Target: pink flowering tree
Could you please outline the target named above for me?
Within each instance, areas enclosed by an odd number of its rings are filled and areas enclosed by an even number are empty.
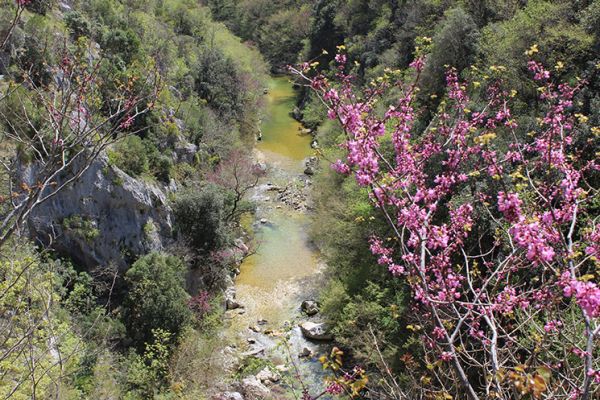
[[[345,54],[338,54],[336,79],[310,75],[308,63],[292,71],[308,82],[327,107],[329,118],[338,120],[347,138],[340,145],[345,156],[331,165],[339,173],[353,176],[361,187],[368,188],[372,204],[383,214],[393,234],[388,237],[371,236],[370,247],[378,263],[389,270],[390,279],[404,279],[413,296],[410,328],[420,336],[423,356],[406,367],[407,374],[414,374],[412,387],[403,388],[386,372],[395,398],[431,398],[512,399],[516,398],[591,399],[599,394],[600,368],[597,346],[600,340],[600,289],[596,273],[600,251],[600,225],[597,219],[599,165],[593,154],[599,140],[579,125],[586,117],[574,112],[574,99],[581,86],[555,82],[548,70],[534,60],[527,65],[537,86],[541,112],[533,127],[521,128],[510,112],[512,93],[502,88],[501,82],[490,82],[483,94],[470,99],[471,85],[461,81],[453,69],[447,73],[447,95],[425,129],[418,129],[416,122],[421,116],[416,106],[419,76],[425,62],[421,56],[411,64],[415,76],[409,84],[395,79],[400,75],[390,72],[361,91],[355,88]],[[383,104],[391,91],[398,94],[396,102]]]

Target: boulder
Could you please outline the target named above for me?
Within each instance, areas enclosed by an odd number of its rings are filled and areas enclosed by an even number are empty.
[[[312,316],[318,313],[320,310],[317,302],[313,300],[306,300],[302,302],[301,306],[301,310],[306,314],[309,316]]]
[[[220,394],[213,397],[213,400],[244,400],[244,398],[241,393],[237,392],[225,392]]]
[[[277,373],[272,371],[269,367],[265,367],[264,369],[259,372],[256,376],[257,379],[261,381],[261,383],[268,385],[278,382],[281,380],[281,376]]]
[[[242,307],[242,306],[237,300],[233,299],[227,299],[226,302],[226,309],[229,310],[234,310]]]
[[[40,205],[32,211],[28,221],[29,231],[34,240],[44,245],[49,245],[60,254],[71,258],[79,265],[90,268],[112,264],[123,270],[140,256],[150,252],[162,250],[172,242],[172,212],[168,204],[166,196],[160,188],[150,183],[133,178],[117,168],[110,165],[106,154],[102,154],[93,162],[77,180]],[[34,164],[20,166],[20,176],[22,181],[33,186],[38,180],[38,166]],[[68,179],[69,175],[56,178],[58,185]]]
[[[180,162],[193,163],[195,156],[198,151],[198,147],[194,144],[182,141],[178,141],[175,145],[174,153],[174,157],[176,162]]]
[[[304,174],[309,175],[309,176],[314,175],[318,167],[319,161],[318,157],[312,156],[308,158],[304,161],[305,167]]]
[[[304,347],[300,353],[298,355],[299,358],[303,358],[310,357],[312,356],[312,352],[308,347]]]
[[[305,338],[313,340],[326,341],[333,340],[333,335],[329,331],[328,326],[324,323],[315,323],[307,321],[300,324],[299,325],[302,333]]]
[[[290,370],[289,369],[286,365],[280,364],[281,365],[276,365],[275,368],[278,372],[283,373],[284,373]]]
[[[267,164],[263,162],[257,162],[253,167],[255,168],[258,173],[263,174],[267,172],[268,168]]]
[[[236,299],[236,295],[235,288],[233,285],[227,288],[224,293],[225,301],[225,306],[226,310],[232,310],[240,308],[244,308],[243,307]]]
[[[66,13],[72,11],[72,7],[68,4],[65,2],[62,1],[58,3],[58,6],[61,12]]]
[[[244,397],[247,400],[259,400],[268,399],[270,396],[270,390],[255,376],[251,376],[242,380],[241,386]]]
[[[293,118],[299,121],[302,119],[303,115],[299,107],[294,107],[294,108],[291,115],[292,115]]]

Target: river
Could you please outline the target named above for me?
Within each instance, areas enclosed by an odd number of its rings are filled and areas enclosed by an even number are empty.
[[[289,365],[290,357],[299,369],[303,383],[312,388],[313,394],[322,387],[322,374],[320,365],[316,359],[320,352],[325,351],[325,346],[308,342],[301,335],[298,322],[309,319],[299,311],[302,300],[314,298],[321,276],[318,252],[310,243],[307,233],[309,218],[306,204],[310,202],[310,179],[304,173],[304,160],[315,152],[310,146],[311,136],[301,134],[301,125],[289,115],[295,106],[296,94],[288,77],[274,77],[270,80],[262,126],[262,140],[257,143],[255,154],[257,160],[266,164],[268,168],[267,176],[263,178],[251,197],[257,205],[254,221],[250,222],[258,243],[256,253],[245,259],[235,282],[237,300],[244,306],[243,310],[228,311],[226,328],[229,337],[237,341],[237,348],[244,354],[256,354],[269,360],[275,365],[287,365],[292,373],[296,368]],[[314,356],[300,359],[298,355],[305,347],[313,351]],[[294,377],[289,384],[299,388],[300,384]]]

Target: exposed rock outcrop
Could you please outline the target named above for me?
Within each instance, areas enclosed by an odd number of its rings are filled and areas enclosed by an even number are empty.
[[[46,245],[51,245],[57,252],[70,257],[76,262],[88,268],[107,265],[111,263],[122,269],[126,268],[131,262],[141,255],[164,248],[172,239],[172,214],[165,195],[157,186],[131,177],[115,167],[110,166],[106,155],[101,155],[89,167],[80,178],[34,209],[28,221],[31,234],[36,240]],[[22,180],[32,185],[37,181],[35,164],[22,168]]]

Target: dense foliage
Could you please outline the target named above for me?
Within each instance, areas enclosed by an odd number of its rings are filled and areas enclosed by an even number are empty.
[[[193,382],[196,372],[171,367],[172,360],[181,356],[180,346],[200,362],[209,357],[211,338],[221,311],[217,294],[231,269],[230,259],[219,259],[215,254],[228,247],[237,230],[240,210],[252,210],[221,180],[221,161],[251,144],[258,129],[267,68],[259,52],[230,33],[225,26],[212,20],[210,10],[191,0],[131,1],[103,0],[81,1],[18,0],[0,4],[0,111],[2,164],[0,203],[0,239],[2,260],[0,306],[0,391],[2,398],[113,398],[142,399],[174,395],[173,379]],[[124,246],[123,258],[134,261],[127,271],[116,271],[110,264],[80,273],[81,267],[62,261],[49,249],[34,250],[27,245],[26,219],[37,206],[79,178],[98,157],[109,162],[101,173],[113,177],[112,185],[123,185],[122,175],[111,175],[110,169],[117,169],[168,194],[173,211],[172,249],[132,259]],[[114,240],[97,228],[96,216],[74,214],[60,222],[63,230],[88,242]],[[207,385],[201,384],[184,391],[177,388],[177,396],[202,397]],[[39,181],[25,185],[21,173],[40,170]],[[146,237],[159,234],[151,220],[141,228]],[[211,275],[190,284],[190,275]]]

